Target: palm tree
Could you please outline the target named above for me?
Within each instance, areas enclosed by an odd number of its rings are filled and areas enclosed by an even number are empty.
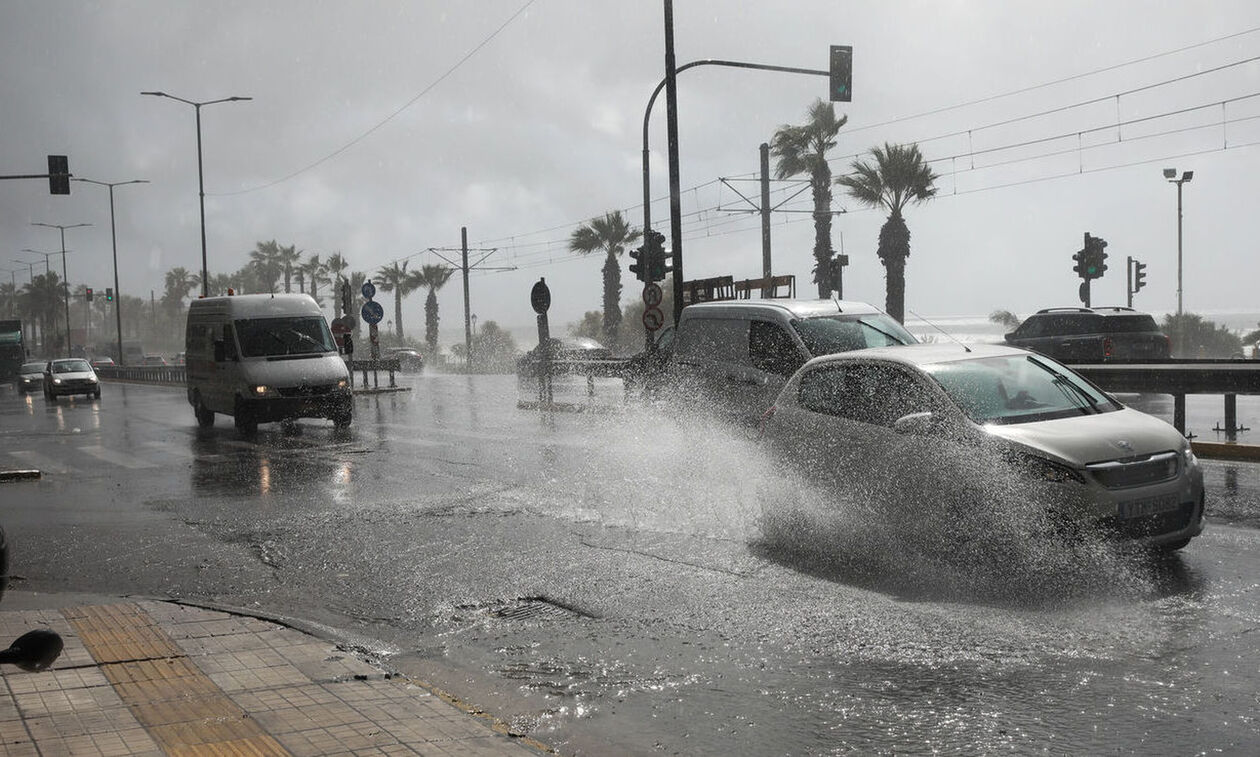
[[[164,293],[162,299],[164,306],[172,316],[177,316],[183,305],[183,300],[197,283],[194,276],[185,267],[176,267],[166,272],[164,279]]]
[[[286,247],[277,245],[274,239],[266,243],[274,252],[274,258],[283,271],[284,291],[287,293],[291,292],[291,280],[294,269],[300,264],[302,251],[296,249],[295,244]]]
[[[808,123],[799,126],[783,125],[775,133],[771,143],[771,151],[777,159],[776,178],[783,179],[805,173],[809,173],[814,203],[815,242],[814,247],[815,265],[813,271],[820,299],[829,297],[832,291],[831,264],[833,253],[831,242],[832,204],[831,178],[832,174],[825,153],[836,145],[835,136],[847,122],[847,116],[836,119],[833,104],[819,100],[809,107]]]
[[[348,263],[340,252],[330,254],[325,264],[327,271],[331,276],[330,282],[333,289],[332,297],[333,303],[332,309],[335,318],[338,311],[338,304],[340,301],[340,284],[343,278],[344,271],[349,267]]]
[[[438,307],[436,291],[446,284],[453,274],[455,269],[442,265],[423,265],[419,273],[420,285],[428,288],[428,294],[425,305],[426,344],[429,354],[436,357],[439,322]]]
[[[257,283],[260,291],[274,292],[278,281],[283,271],[283,267],[279,259],[279,248],[274,241],[269,242],[258,242],[255,249],[249,253],[249,267]]]
[[[620,210],[607,213],[602,219],[596,218],[574,230],[569,241],[570,250],[583,254],[604,250],[606,257],[603,269],[603,330],[607,344],[612,344],[621,322],[620,297],[622,287],[620,266],[617,258],[624,253],[626,248],[642,236],[642,232],[629,225],[622,215]]]
[[[38,322],[40,327],[40,343],[41,351],[47,352],[63,340],[57,336],[57,315],[61,312],[64,301],[64,293],[59,276],[55,272],[49,271],[44,274],[36,276],[22,288],[21,297],[25,312]]]
[[[309,289],[306,293],[311,295],[319,304],[318,288],[321,283],[327,283],[327,264],[320,260],[319,254],[312,254],[305,263],[299,267],[305,281],[309,284]]]
[[[856,159],[852,165],[853,173],[837,178],[836,183],[846,188],[850,196],[862,204],[872,207],[883,207],[889,210],[889,216],[880,231],[877,253],[886,269],[886,311],[900,322],[904,322],[905,292],[905,264],[910,252],[910,234],[902,215],[903,207],[912,202],[923,202],[934,196],[937,190],[933,183],[938,177],[923,158],[917,145],[891,145],[886,143],[883,148],[876,147],[871,150],[874,163]]]
[[[414,271],[408,272],[407,267],[409,261],[403,261],[401,265],[396,261],[389,266],[380,268],[376,274],[381,280],[378,286],[384,292],[395,292],[395,315],[394,320],[396,337],[401,341],[403,336],[401,300],[420,286],[419,272]]]

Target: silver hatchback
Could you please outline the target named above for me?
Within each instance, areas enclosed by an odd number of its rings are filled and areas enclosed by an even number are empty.
[[[863,492],[860,496],[883,497],[903,503],[905,517],[950,495],[943,489],[964,487],[978,479],[996,478],[1001,470],[1014,472],[1006,489],[1022,500],[1044,504],[1062,522],[1109,536],[1178,550],[1202,531],[1204,500],[1203,474],[1187,440],[1166,422],[1126,407],[1057,361],[1021,349],[992,345],[932,344],[870,349],[815,358],[794,374],[762,421],[763,438],[806,475]]]

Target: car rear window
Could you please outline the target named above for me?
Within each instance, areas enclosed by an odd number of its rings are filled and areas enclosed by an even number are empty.
[[[891,317],[880,313],[856,315],[831,315],[791,321],[793,326],[812,355],[816,356],[872,347],[890,346],[917,343],[916,339]]]
[[[1153,317],[1147,314],[1127,314],[1125,315],[1113,315],[1105,316],[1103,320],[1103,333],[1155,332],[1159,332],[1160,330]]]
[[[1101,316],[1091,313],[1071,313],[1069,314],[1056,314],[1046,316],[1042,332],[1049,335],[1057,335],[1099,333],[1101,326]]]

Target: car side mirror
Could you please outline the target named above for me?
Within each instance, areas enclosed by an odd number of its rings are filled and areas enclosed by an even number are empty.
[[[911,435],[931,435],[939,432],[942,426],[942,421],[935,413],[927,411],[908,414],[897,419],[893,424],[893,429],[896,433]]]
[[[224,362],[226,359],[226,351],[224,343],[222,340],[214,342],[214,354],[213,358],[215,362]]]

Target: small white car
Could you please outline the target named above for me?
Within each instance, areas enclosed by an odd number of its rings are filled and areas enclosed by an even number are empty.
[[[1053,359],[1010,346],[942,343],[868,349],[814,358],[792,376],[762,421],[762,438],[789,464],[813,482],[848,490],[854,501],[880,500],[896,503],[897,518],[918,519],[941,507],[957,507],[962,520],[986,506],[986,485],[1000,480],[1005,497],[1035,505],[1028,512],[1048,513],[1049,521],[1076,534],[1090,533],[1174,550],[1184,546],[1203,529],[1204,489],[1202,472],[1188,441],[1168,423],[1129,408]]]
[[[87,360],[80,358],[55,359],[47,363],[43,372],[43,389],[45,398],[51,401],[62,395],[81,394],[99,399],[101,395],[99,379]]]
[[[43,373],[46,363],[42,362],[31,362],[22,364],[19,370],[18,375],[15,381],[15,385],[19,393],[23,394],[35,391],[42,387],[43,377]]]

